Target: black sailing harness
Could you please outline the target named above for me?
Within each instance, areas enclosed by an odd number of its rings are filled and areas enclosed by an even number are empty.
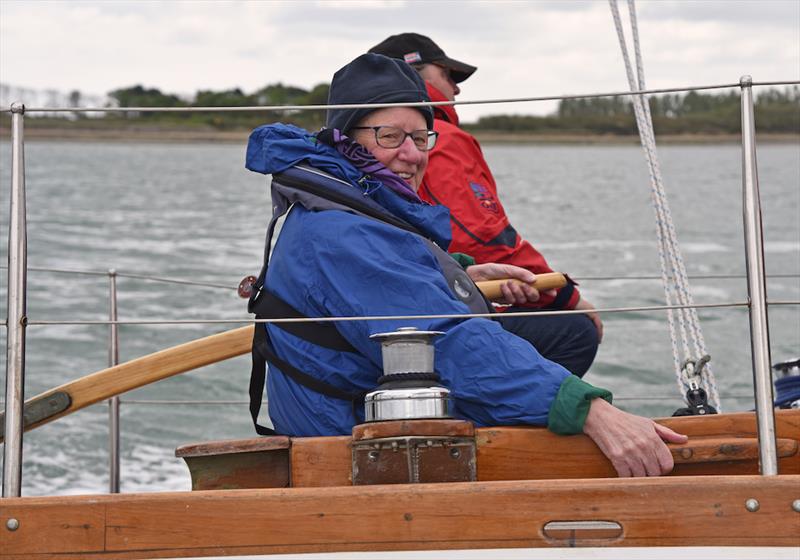
[[[298,204],[310,211],[341,210],[383,222],[420,236],[436,258],[453,294],[468,306],[471,313],[490,313],[491,306],[474,283],[456,261],[412,225],[390,213],[372,199],[364,196],[350,184],[312,167],[299,165],[274,175],[271,187],[273,214],[267,229],[264,262],[248,304],[248,311],[256,314],[256,319],[309,318],[264,287],[273,235],[279,218],[286,214],[292,205]],[[257,420],[260,410],[266,375],[267,363],[271,364],[298,384],[329,397],[351,402],[354,409],[363,402],[366,392],[349,392],[322,381],[300,370],[278,357],[274,350],[265,325],[255,324],[252,350],[252,366],[249,390],[251,415],[256,432],[261,435],[275,435],[274,430],[258,424]],[[272,324],[293,335],[319,346],[342,352],[358,352],[341,334],[332,322],[280,322]]]

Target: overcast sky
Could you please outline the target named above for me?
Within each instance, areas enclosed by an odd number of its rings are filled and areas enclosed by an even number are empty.
[[[450,56],[480,68],[464,85],[460,99],[467,100],[627,90],[623,64],[608,3],[604,0],[518,1],[311,1],[275,2],[251,0],[88,1],[0,0],[0,83],[39,89],[79,90],[87,94],[103,94],[113,89],[139,84],[190,97],[198,88],[219,90],[238,87],[248,93],[270,83],[280,82],[305,88],[330,79],[334,71],[390,34],[412,30],[431,36]],[[756,81],[800,80],[800,0],[637,0],[636,6],[648,88],[736,82],[742,74],[751,74]],[[467,122],[485,114],[512,113],[543,114],[555,108],[552,102],[460,107],[459,112]],[[620,10],[627,23],[627,2],[619,1]]]

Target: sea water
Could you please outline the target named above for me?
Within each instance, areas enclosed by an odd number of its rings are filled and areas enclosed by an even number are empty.
[[[222,285],[215,288],[117,277],[119,320],[247,319],[246,304],[234,291],[242,276],[259,273],[263,252],[264,230],[271,212],[267,177],[244,170],[244,145],[69,142],[30,141],[25,149],[28,225],[28,313],[31,320],[105,320],[109,312],[109,271]],[[631,145],[487,145],[484,152],[495,174],[505,209],[516,229],[545,255],[553,269],[567,272],[578,281],[585,298],[599,308],[663,305],[649,175],[640,147]],[[246,404],[250,358],[240,357],[121,395],[121,491],[187,490],[190,486],[187,468],[173,454],[177,445],[206,440],[254,436]],[[696,303],[745,302],[741,185],[741,148],[737,145],[667,146],[658,149],[663,177]],[[614,391],[616,403],[630,412],[666,417],[683,404],[676,384],[666,311],[604,313],[605,337],[586,380]],[[23,495],[102,493],[108,489],[108,405],[100,403],[24,435]],[[759,145],[758,152],[769,298],[773,301],[800,300],[800,147],[793,145]],[[26,397],[108,366],[108,325],[32,325],[27,330]],[[753,409],[748,315],[743,306],[698,310],[725,412]],[[121,325],[119,358],[124,361],[238,325]],[[772,362],[800,356],[800,307],[774,304],[769,309]],[[0,253],[6,262],[10,147],[7,141],[0,144]],[[93,271],[95,275],[40,271],[35,268]],[[0,302],[5,315],[7,275],[4,269]]]

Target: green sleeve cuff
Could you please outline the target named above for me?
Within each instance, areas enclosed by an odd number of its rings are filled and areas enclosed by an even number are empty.
[[[569,375],[562,383],[548,414],[548,429],[554,433],[561,435],[569,435],[582,433],[583,428],[592,400],[596,398],[602,398],[611,403],[612,395],[610,391],[592,386],[573,375]]]
[[[450,256],[460,264],[462,268],[466,269],[469,266],[476,264],[476,262],[474,258],[466,254],[462,253],[450,253]]]

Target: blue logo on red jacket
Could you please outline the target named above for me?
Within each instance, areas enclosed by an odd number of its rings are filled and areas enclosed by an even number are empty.
[[[470,186],[476,198],[481,206],[485,209],[497,214],[498,212],[498,205],[493,195],[489,192],[487,188],[477,183],[470,183]]]

